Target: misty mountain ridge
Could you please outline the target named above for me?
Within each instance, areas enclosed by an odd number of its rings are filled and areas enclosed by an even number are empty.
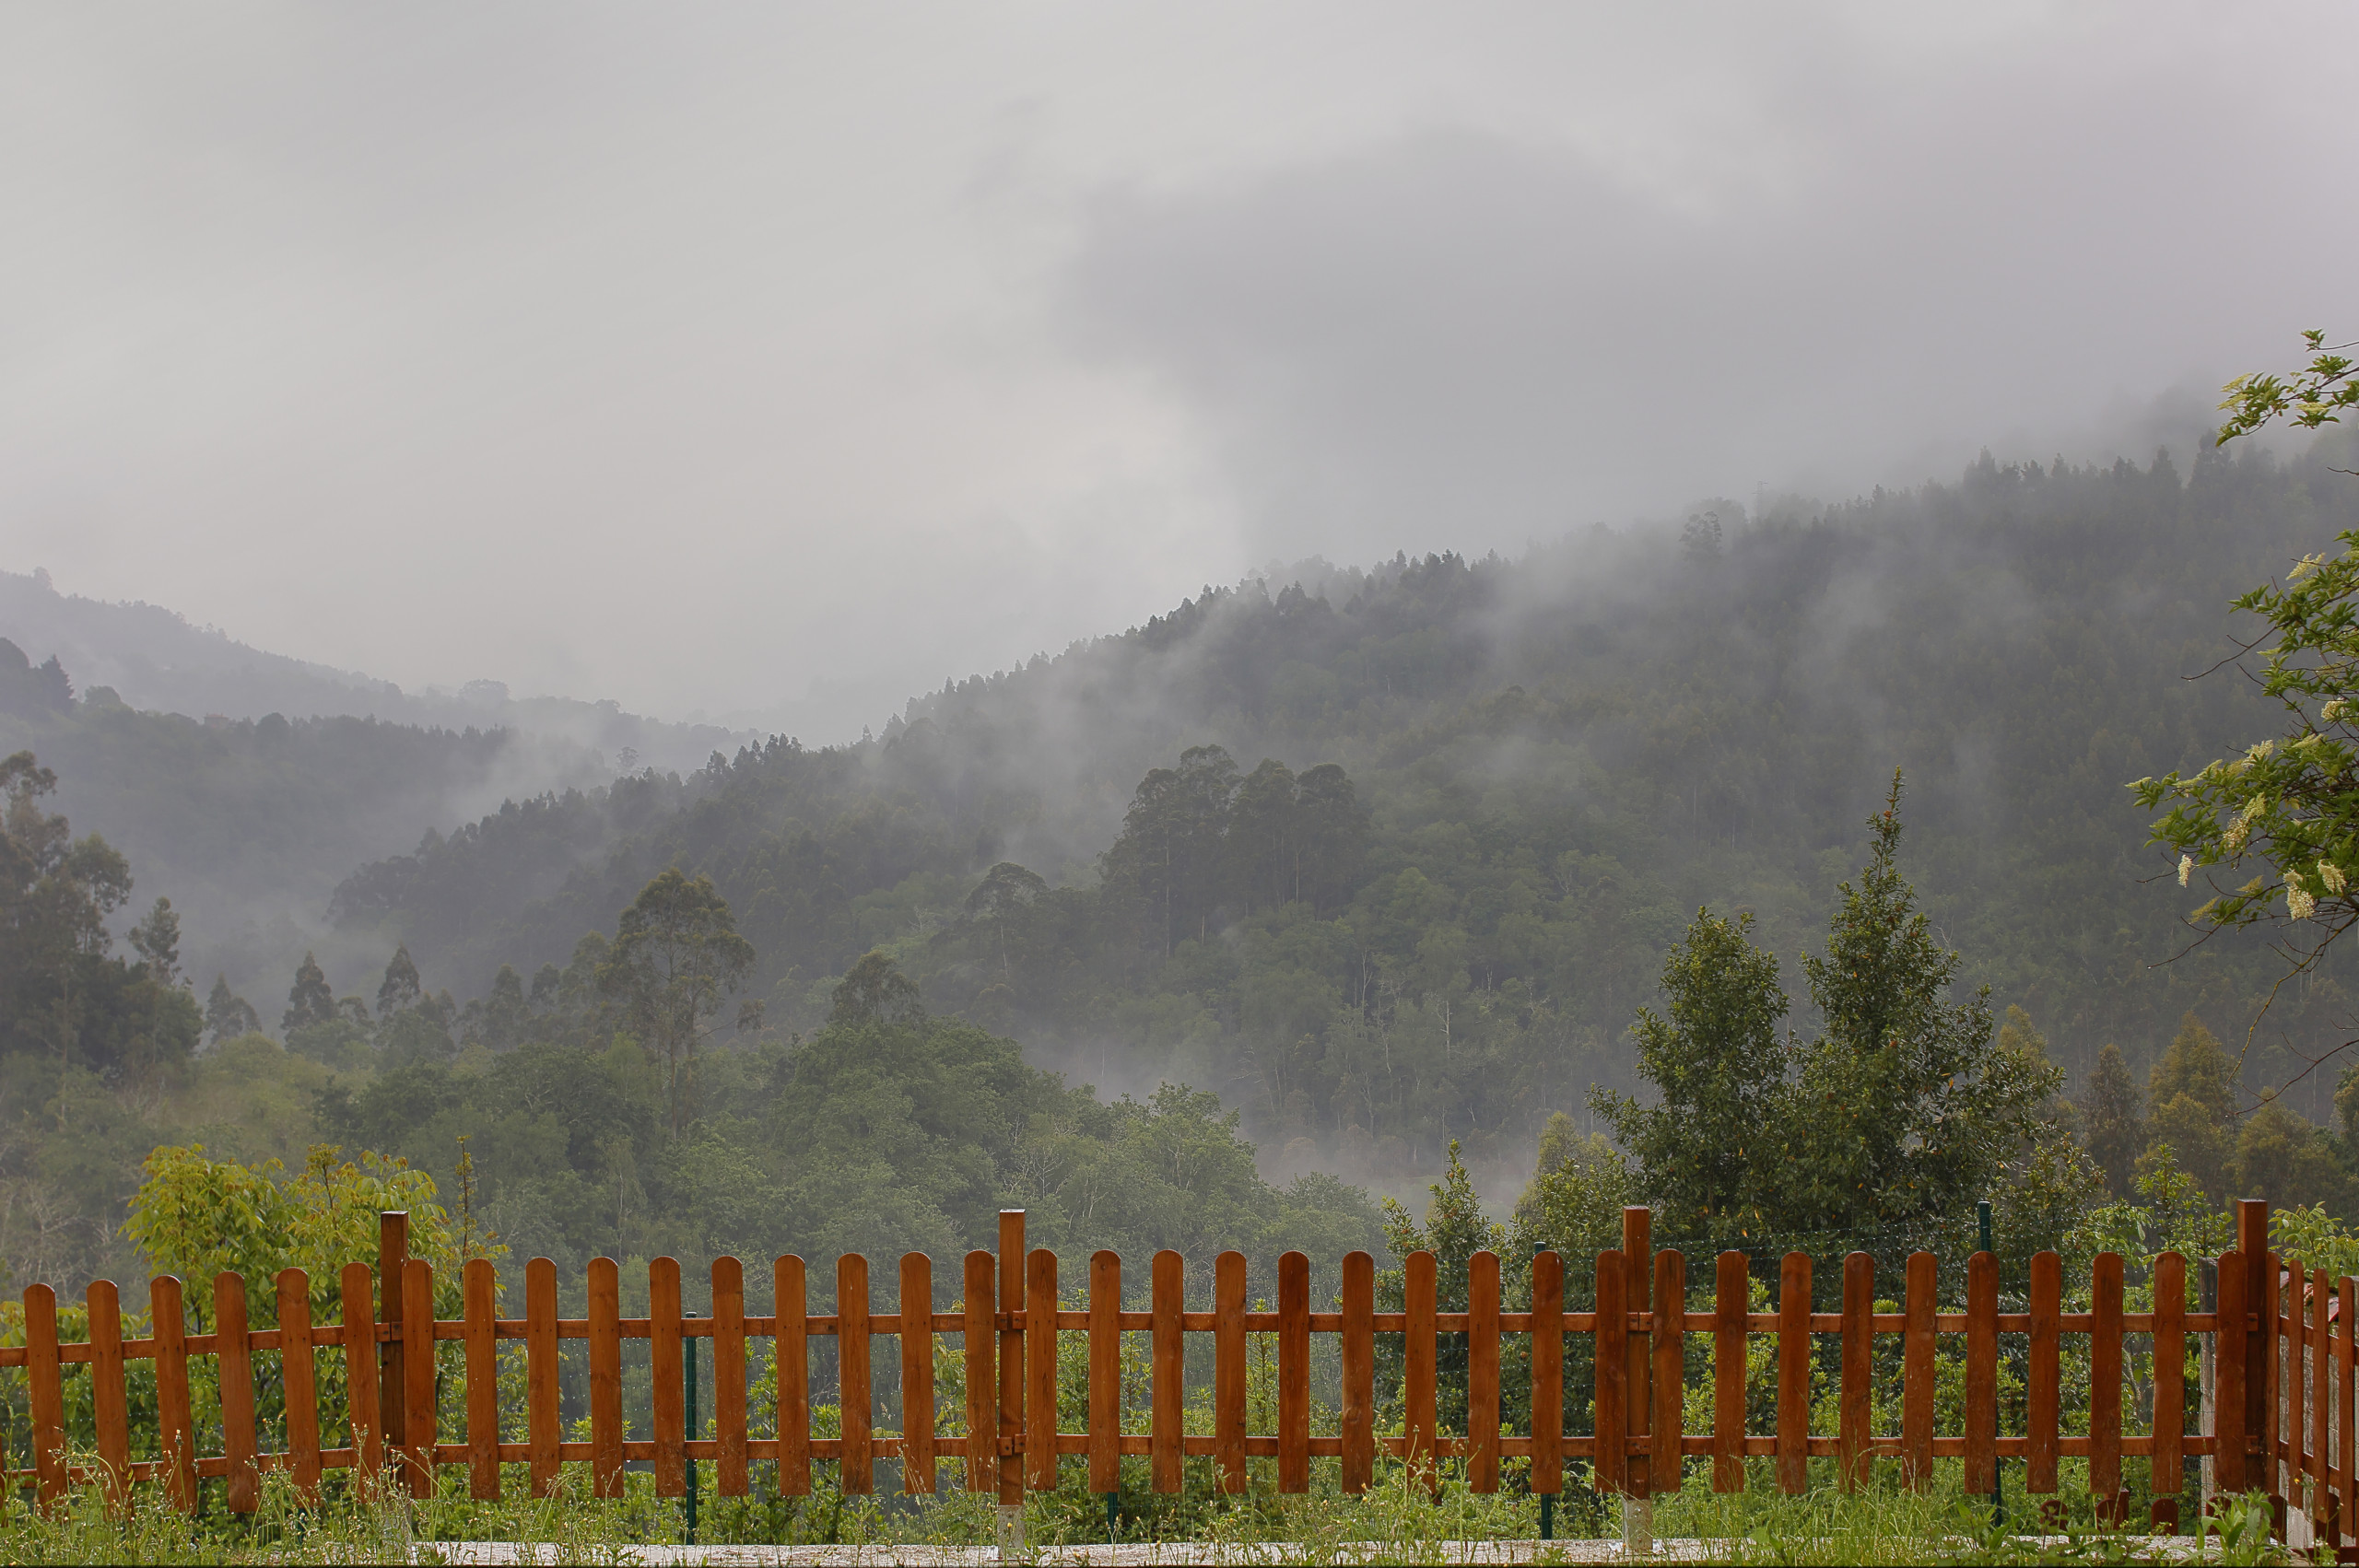
[[[388,681],[253,648],[212,626],[196,627],[178,612],[140,602],[108,603],[58,592],[45,568],[27,574],[0,570],[0,635],[15,642],[33,660],[53,656],[82,689],[105,688],[130,708],[191,717],[255,720],[274,712],[291,719],[346,716],[428,728],[519,730],[597,751],[621,772],[650,766],[664,770],[699,767],[714,749],[733,749],[752,737],[751,731],[700,722],[670,722],[626,712],[614,701],[550,696],[518,698],[499,680],[474,680],[458,689],[409,692]]]

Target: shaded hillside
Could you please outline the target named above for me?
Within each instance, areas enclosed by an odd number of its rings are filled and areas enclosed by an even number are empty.
[[[1861,823],[1897,766],[1910,778],[1904,865],[1970,973],[2029,1012],[2076,1074],[2111,1039],[2142,1069],[2190,1007],[2236,1037],[2275,970],[2262,954],[2224,940],[2176,965],[2177,889],[2138,884],[2159,869],[2123,784],[2248,741],[2270,720],[2235,677],[2187,682],[2224,652],[2229,597],[2359,519],[2359,487],[2323,468],[2205,454],[2184,478],[2168,460],[2104,469],[1978,464],[1955,484],[1749,520],[1731,505],[1679,531],[1576,534],[1519,561],[1402,558],[1367,572],[1319,566],[1192,600],[1145,626],[918,699],[872,743],[816,751],[777,740],[690,776],[541,800],[358,872],[336,892],[337,916],[355,939],[405,940],[433,982],[480,995],[499,965],[556,965],[665,864],[710,871],[757,949],[774,1028],[806,1027],[828,980],[871,946],[889,947],[936,1008],[1015,1032],[1035,1057],[1121,1088],[1169,1076],[1221,1090],[1258,1138],[1355,1169],[1432,1162],[1448,1137],[1504,1153],[1595,1081],[1626,1082],[1631,1011],[1652,993],[1663,951],[1698,904],[1749,907],[1790,971],[1864,850]],[[1325,898],[1271,898],[1295,796],[1316,765],[1337,765],[1367,819],[1345,886]],[[2299,1042],[2340,1036],[2348,1006],[2330,976],[2272,1017]],[[1170,859],[1180,845],[1201,869],[1151,888],[1121,868]],[[2297,1101],[2323,1120],[2325,1078]]]

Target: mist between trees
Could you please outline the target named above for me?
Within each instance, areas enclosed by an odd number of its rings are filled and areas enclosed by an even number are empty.
[[[2347,1013],[2339,964],[2310,975],[2241,1064],[2242,1029],[2277,972],[2264,946],[2232,932],[2166,966],[2181,935],[2126,781],[2213,757],[2251,725],[2232,685],[2180,680],[2217,660],[2224,604],[2268,560],[2309,550],[2359,505],[2320,459],[2205,454],[2191,466],[1977,465],[1958,483],[1830,507],[1715,505],[1672,529],[1577,533],[1516,561],[1402,556],[1367,571],[1310,564],[1195,598],[1145,626],[915,700],[878,735],[833,748],[777,737],[696,770],[527,795],[351,872],[270,969],[181,963],[178,935],[114,954],[142,843],[194,823],[192,858],[267,854],[274,832],[331,835],[359,755],[380,770],[367,809],[453,744],[503,754],[502,731],[452,741],[358,720],[206,727],[89,696],[10,714],[5,736],[61,770],[101,769],[107,813],[75,824],[133,846],[74,942],[8,959],[5,1251],[15,1280],[139,1272],[119,1229],[150,1150],[202,1144],[213,1160],[302,1167],[312,1144],[407,1159],[453,1204],[464,1148],[469,1225],[572,1266],[590,1254],[957,1251],[984,1242],[991,1211],[1020,1203],[1049,1246],[1339,1256],[1384,1234],[1372,1199],[1460,1181],[1488,1213],[1532,1215],[1567,1180],[1599,1202],[1661,1201],[1667,1234],[1720,1236],[1745,1202],[1788,1202],[1759,1228],[1822,1232],[1956,1208],[2039,1176],[2042,1213],[2138,1202],[2144,1176],[2347,1211],[2350,1162],[2330,1067],[2248,1113]],[[1802,1150],[1810,1177],[1685,1193],[1644,1118],[1676,1115],[1684,955],[1731,939],[1752,953],[1743,1132],[1802,1136],[1806,1100],[1872,1126],[1990,1125],[1932,1155]],[[1828,965],[1879,848],[1895,764],[1909,781],[1896,871],[1921,952],[1878,983],[1923,1014],[1908,1074],[1877,1079],[1878,1030]],[[73,841],[29,783],[13,807],[41,843]],[[1720,1149],[1708,1117],[1662,1145]],[[2186,1040],[2232,1043],[2193,1077]]]

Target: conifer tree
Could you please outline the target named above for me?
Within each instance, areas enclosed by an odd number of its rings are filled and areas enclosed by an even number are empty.
[[[288,995],[289,1006],[282,1019],[282,1030],[290,1031],[309,1025],[332,1022],[337,1015],[335,998],[313,953],[307,950]]]
[[[2118,1046],[2109,1042],[2102,1047],[2082,1104],[2089,1155],[2105,1177],[2109,1193],[2119,1202],[2130,1199],[2137,1156],[2145,1150],[2146,1135],[2139,1092]]]

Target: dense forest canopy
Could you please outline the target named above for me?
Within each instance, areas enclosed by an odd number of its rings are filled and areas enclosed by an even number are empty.
[[[1580,532],[1515,560],[1402,556],[1367,570],[1310,563],[1198,595],[1144,626],[914,699],[877,734],[835,747],[775,736],[704,764],[518,793],[474,820],[435,819],[427,803],[498,778],[516,732],[428,731],[346,718],[205,723],[138,710],[24,659],[5,736],[54,772],[77,825],[145,849],[138,892],[171,895],[194,955],[235,948],[204,925],[213,887],[289,889],[334,929],[282,930],[275,971],[193,963],[167,1050],[74,1062],[10,1036],[7,1256],[98,1268],[147,1150],[168,1141],[299,1166],[313,1141],[469,1172],[471,1200],[515,1246],[553,1255],[975,1246],[996,1205],[1024,1201],[1051,1240],[1077,1246],[1372,1239],[1376,1216],[1348,1182],[1402,1191],[1442,1176],[1502,1197],[1542,1165],[1518,1212],[1567,1214],[1565,1193],[1666,1197],[1633,1120],[1621,1153],[1582,1134],[1664,1094],[1639,1009],[1679,1008],[1679,953],[1741,948],[1755,1023],[1831,1041],[1821,1073],[1856,1083],[1870,1034],[1816,957],[1871,873],[1922,929],[1904,970],[1922,997],[1926,1060],[1996,1061],[2006,1133],[1941,1182],[1989,1185],[2036,1156],[2055,1192],[2128,1194],[2162,1129],[2205,1192],[2245,1179],[2347,1207],[2334,1068],[2297,1076],[2302,1056],[2346,1037],[2345,982],[2330,964],[2278,999],[2248,1056],[2243,1032],[2280,971],[2265,946],[2231,931],[2194,948],[2128,781],[2206,761],[2250,725],[2236,683],[2184,679],[2219,661],[2234,595],[2358,520],[2359,496],[2327,462],[2205,452],[2189,468],[1977,463],[1960,481],[1825,508],[1716,504],[1677,529]],[[1871,826],[1898,768],[1907,779],[1907,844]],[[320,875],[337,845],[382,844],[407,813],[395,852]],[[1872,1173],[1890,1191],[1922,1176],[1903,1160]],[[1833,1199],[1783,1223],[1843,1220]],[[1895,1105],[1942,1098],[1895,1081]]]

